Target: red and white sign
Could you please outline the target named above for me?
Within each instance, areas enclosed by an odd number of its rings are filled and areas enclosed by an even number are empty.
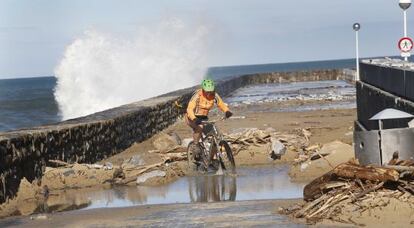
[[[401,51],[402,52],[410,52],[412,50],[413,46],[413,42],[411,38],[407,37],[404,37],[400,39],[398,43],[398,47]]]

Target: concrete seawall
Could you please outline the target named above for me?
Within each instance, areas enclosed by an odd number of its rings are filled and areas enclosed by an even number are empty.
[[[144,141],[175,122],[185,111],[186,105],[196,87],[176,91],[153,98],[122,106],[87,116],[50,125],[29,129],[0,133],[0,203],[11,197],[15,196],[20,182],[23,177],[31,181],[41,177],[47,165],[49,160],[60,160],[71,163],[93,163],[123,151],[134,143]],[[341,69],[319,70],[295,72],[287,72],[245,75],[223,81],[217,82],[217,91],[224,96],[241,87],[253,84],[321,80],[352,80],[352,75]]]
[[[370,118],[379,112],[387,108],[393,108],[410,113],[414,113],[414,72],[408,69],[399,66],[392,66],[393,62],[375,60],[371,61],[366,60],[360,63],[361,75],[361,81],[356,82],[357,96],[357,111],[358,121],[368,130],[378,130],[378,123],[375,121],[369,121]],[[407,127],[408,119],[401,119],[399,120],[387,120],[384,124],[384,128],[400,128]]]
[[[396,152],[401,160],[406,160],[413,159],[414,155],[412,148],[413,146],[413,129],[408,128],[408,123],[412,118],[392,119],[387,119],[382,121],[383,126],[380,132],[378,120],[370,120],[373,116],[385,109],[392,108],[409,113],[414,114],[414,64],[394,59],[368,59],[360,62],[360,75],[361,81],[356,81],[357,103],[357,121],[355,122],[354,141],[354,146],[356,157],[363,165],[374,164],[378,165],[387,164],[393,158]]]

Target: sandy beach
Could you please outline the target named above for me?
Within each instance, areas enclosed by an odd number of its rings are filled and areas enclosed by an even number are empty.
[[[352,142],[352,126],[356,111],[351,109],[343,110],[332,110],[301,112],[246,112],[244,107],[234,109],[235,117],[216,124],[221,131],[227,134],[237,130],[255,128],[264,130],[269,129],[286,134],[295,135],[308,145],[322,145],[337,140],[348,144]],[[93,192],[95,188],[110,187],[110,183],[101,183],[112,178],[116,170],[89,169],[81,165],[74,165],[69,168],[50,168],[43,177],[41,186],[31,184],[26,181],[22,182],[19,194],[16,198],[1,206],[1,216],[20,215],[28,215],[32,213],[42,211],[39,205],[42,200],[42,186],[47,185],[51,194],[47,200],[48,208],[52,208],[56,211],[63,211],[83,207],[88,204],[88,199],[79,199],[75,202],[60,197],[62,191],[69,195],[76,194],[79,188]],[[175,133],[182,139],[191,138],[191,131],[182,119],[172,126],[148,140],[133,145],[123,152],[98,163],[103,164],[110,162],[114,166],[121,166],[123,162],[133,156],[138,155],[149,166],[163,161],[162,154],[158,153],[147,153],[156,149],[155,142],[167,134]],[[247,149],[239,152],[235,158],[237,167],[279,164],[293,164],[300,148],[288,148],[287,153],[279,160],[273,160],[269,157],[268,144],[258,146],[251,146]],[[159,168],[168,174],[161,178],[154,178],[146,182],[145,185],[162,185],[173,181],[185,175],[192,175],[192,171],[188,169],[186,161],[178,161]],[[306,175],[296,174],[292,175],[293,180],[308,181],[319,175],[306,172]],[[308,143],[301,134],[302,129],[308,129],[311,133]],[[127,177],[136,175],[133,171],[126,173]],[[219,115],[214,116],[210,119],[219,118]],[[137,185],[133,181],[131,185]],[[326,166],[323,170],[330,168]]]

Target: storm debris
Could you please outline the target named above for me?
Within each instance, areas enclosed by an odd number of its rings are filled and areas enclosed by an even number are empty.
[[[279,212],[290,215],[296,218],[304,218],[310,223],[314,223],[319,222],[325,219],[358,225],[350,217],[356,213],[360,215],[375,208],[382,208],[388,205],[391,201],[395,203],[399,201],[403,202],[414,203],[414,164],[409,161],[399,161],[398,164],[412,164],[409,166],[402,166],[405,168],[395,169],[390,165],[384,167],[380,166],[360,166],[356,160],[351,160],[346,163],[341,164],[337,166],[331,171],[309,183],[304,189],[304,203],[287,208],[280,209]]]
[[[278,158],[286,153],[286,150],[292,150],[299,153],[302,149],[300,148],[306,147],[308,144],[307,140],[302,136],[294,134],[290,134],[278,132],[271,128],[265,130],[261,130],[256,128],[249,128],[247,129],[242,129],[236,132],[229,134],[225,135],[225,140],[230,143],[233,151],[234,155],[236,155],[242,151],[247,150],[252,146],[259,147],[265,145],[269,145],[269,156],[272,157]]]

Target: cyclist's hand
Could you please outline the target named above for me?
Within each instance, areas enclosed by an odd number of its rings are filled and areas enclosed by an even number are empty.
[[[196,125],[200,125],[202,123],[202,119],[197,117],[194,119],[194,121]]]
[[[233,114],[232,112],[228,111],[226,113],[225,111],[225,116],[226,118],[230,118]]]

